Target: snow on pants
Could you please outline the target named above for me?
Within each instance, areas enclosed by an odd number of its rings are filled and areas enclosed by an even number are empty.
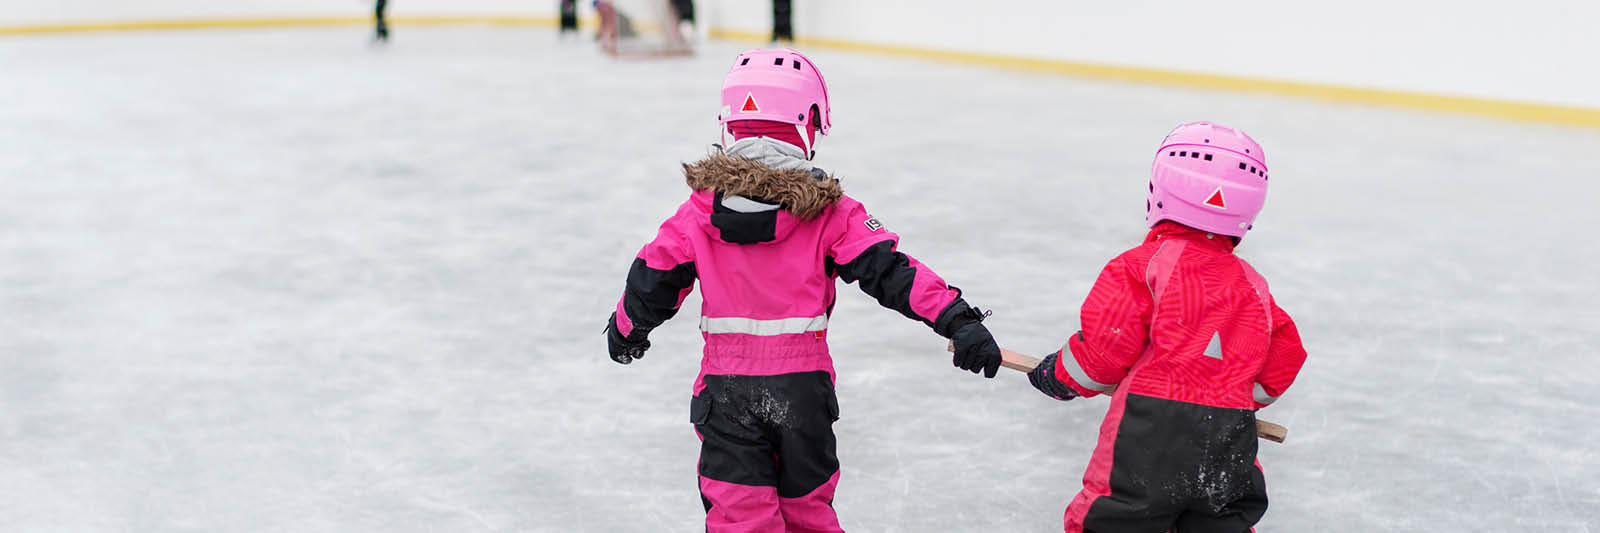
[[[1220,408],[1133,394],[1116,394],[1085,476],[1083,489],[1069,505],[1064,516],[1066,533],[1247,533],[1268,509],[1264,476],[1256,459],[1258,446],[1253,410]]]
[[[819,371],[768,376],[705,375],[704,388],[692,401],[691,418],[703,443],[698,467],[701,496],[707,512],[706,525],[708,533],[759,532],[842,532],[831,504],[840,473],[832,424],[838,417],[838,407],[831,374]]]

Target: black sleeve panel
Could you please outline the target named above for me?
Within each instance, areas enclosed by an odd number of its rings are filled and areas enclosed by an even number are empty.
[[[683,291],[692,288],[697,275],[694,262],[679,264],[670,270],[651,269],[641,257],[635,260],[629,271],[623,299],[623,309],[633,324],[633,329],[628,336],[629,340],[643,340],[654,329],[677,313]]]
[[[876,299],[881,306],[897,311],[907,317],[933,327],[933,323],[917,314],[910,306],[910,297],[917,271],[911,264],[907,256],[895,250],[895,240],[886,240],[874,244],[863,251],[853,260],[840,266],[829,257],[828,264],[845,283],[861,282],[857,285],[866,294]]]

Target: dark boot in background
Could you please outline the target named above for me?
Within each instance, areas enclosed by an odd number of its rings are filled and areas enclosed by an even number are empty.
[[[375,30],[375,40],[378,42],[387,42],[389,38],[389,33],[386,18],[386,8],[387,0],[377,0],[375,8],[376,27]]]
[[[564,34],[570,32],[576,32],[578,29],[577,8],[577,4],[576,0],[561,0],[559,9],[560,11],[560,32]]]
[[[773,20],[774,26],[772,38],[773,43],[782,42],[792,43],[794,40],[792,28],[792,13],[790,0],[774,0],[773,5]]]

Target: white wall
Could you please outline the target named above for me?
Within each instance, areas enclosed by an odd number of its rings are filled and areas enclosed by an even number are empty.
[[[1413,91],[1600,108],[1600,0],[1525,0],[1517,2],[1390,0],[1341,0],[1335,3],[1288,0],[1210,0],[1205,2],[1160,0],[794,0],[796,35],[919,47]],[[770,4],[752,0],[710,0],[714,5],[712,26],[756,32],[770,32]]]
[[[0,26],[11,26],[74,23],[187,19],[216,19],[254,17],[312,17],[365,16],[371,14],[374,3],[370,0],[0,0]],[[390,15],[401,16],[410,14],[556,16],[557,0],[390,0]]]
[[[1334,3],[1285,0],[1211,0],[1204,2],[1165,0],[794,0],[797,35],[852,41],[1368,87],[1600,108],[1600,30],[1600,0],[1524,0],[1516,3],[1458,2],[1410,0],[1342,0]],[[289,16],[361,16],[371,11],[370,0],[0,0],[0,26],[128,20]],[[557,0],[392,0],[392,14],[477,14],[555,16]],[[770,32],[770,3],[763,0],[698,0],[704,21],[715,27],[754,32]]]

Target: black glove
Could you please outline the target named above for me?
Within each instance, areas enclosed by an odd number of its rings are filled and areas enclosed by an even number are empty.
[[[610,356],[616,362],[624,365],[629,364],[635,359],[639,359],[643,357],[645,351],[651,346],[644,333],[636,330],[634,334],[638,339],[632,340],[620,334],[617,328],[615,313],[609,318],[605,332],[607,339]]]
[[[984,314],[975,308],[968,308],[968,313],[963,319],[967,320],[965,324],[957,326],[951,338],[954,348],[953,363],[956,367],[976,373],[983,371],[986,378],[994,378],[1002,360],[1000,349],[992,335],[981,323]]]
[[[1064,401],[1073,399],[1079,396],[1075,391],[1055,377],[1055,369],[1062,352],[1058,352],[1048,356],[1040,362],[1038,366],[1028,373],[1029,380],[1033,387],[1051,398]]]

